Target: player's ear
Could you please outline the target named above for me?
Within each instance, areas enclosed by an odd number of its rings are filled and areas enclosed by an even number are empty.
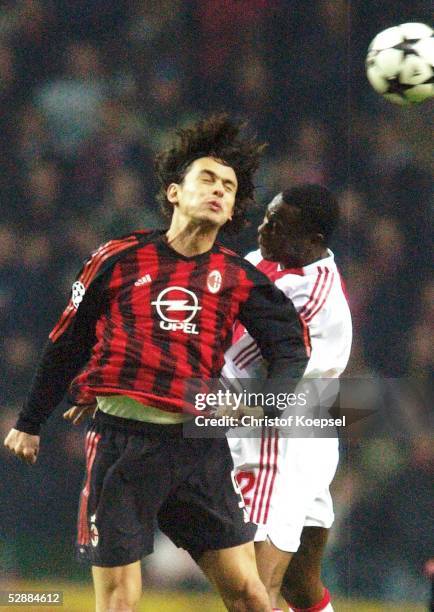
[[[175,183],[171,183],[168,187],[166,193],[167,198],[169,202],[173,204],[177,204],[178,202],[178,191],[179,185]]]
[[[325,238],[323,234],[321,233],[314,233],[312,237],[312,242],[317,243],[323,245],[325,244]]]

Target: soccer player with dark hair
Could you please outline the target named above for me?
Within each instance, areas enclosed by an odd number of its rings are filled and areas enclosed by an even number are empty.
[[[238,318],[254,337],[269,365],[271,375],[299,380],[306,366],[307,356],[301,326],[292,304],[256,267],[214,242],[222,226],[242,224],[244,209],[253,201],[253,178],[264,146],[242,134],[241,127],[221,114],[179,131],[173,146],[157,156],[156,171],[161,184],[160,201],[171,220],[169,230],[135,232],[124,238],[111,241],[97,249],[85,264],[73,286],[71,298],[61,318],[52,331],[28,397],[16,423],[4,443],[16,455],[31,464],[37,460],[41,426],[67,391],[74,406],[65,414],[76,422],[96,403],[96,412],[86,437],[87,470],[80,502],[78,525],[78,556],[91,562],[98,612],[134,610],[141,594],[140,558],[152,552],[154,528],[158,524],[177,546],[186,548],[221,594],[228,611],[263,612],[271,610],[268,596],[258,576],[253,545],[255,526],[248,522],[232,481],[233,464],[226,438],[186,437],[182,426],[197,414],[188,389],[219,377],[226,349],[230,346],[234,321]]]
[[[269,427],[239,438],[235,430],[229,438],[239,484],[252,521],[258,524],[255,543],[259,573],[266,587],[275,610],[288,610],[279,594],[283,580],[282,592],[293,611],[333,611],[329,594],[321,580],[321,563],[329,529],[333,522],[333,505],[329,490],[338,463],[338,440],[334,430],[326,437],[300,429],[291,435],[279,428]],[[350,352],[352,335],[351,317],[340,275],[328,245],[339,218],[338,202],[327,189],[318,185],[307,184],[291,188],[277,195],[268,206],[263,223],[258,230],[260,249],[247,255],[247,259],[267,275],[293,302],[309,339],[310,353],[304,379],[321,403],[312,405],[314,416],[318,416],[317,409],[328,410],[335,400],[339,384],[337,380],[346,367]],[[257,344],[241,327],[234,334],[235,343],[227,353],[223,376],[234,379],[260,378],[266,367]],[[303,408],[304,415],[311,416],[308,408]]]

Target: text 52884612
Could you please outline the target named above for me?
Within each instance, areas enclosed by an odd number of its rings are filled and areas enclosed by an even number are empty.
[[[0,591],[0,606],[63,606],[63,592],[59,591]]]

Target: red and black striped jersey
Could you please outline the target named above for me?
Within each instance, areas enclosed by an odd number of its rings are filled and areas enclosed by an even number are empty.
[[[299,380],[305,369],[307,358],[298,317],[290,301],[255,267],[234,253],[216,243],[210,251],[197,256],[186,257],[178,253],[168,245],[163,231],[135,232],[124,239],[111,241],[99,248],[86,263],[74,283],[69,303],[52,332],[30,392],[17,424],[19,430],[35,433],[68,390],[73,403],[92,403],[96,396],[119,394],[128,396],[146,405],[172,412],[194,412],[194,407],[186,400],[192,389],[199,389],[201,382],[218,378],[224,362],[224,353],[231,343],[233,325],[236,319],[242,322],[256,341],[269,365],[270,376],[277,375]]]

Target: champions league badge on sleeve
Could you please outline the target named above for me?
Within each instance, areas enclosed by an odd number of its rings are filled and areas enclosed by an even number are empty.
[[[73,283],[72,288],[72,302],[73,306],[77,309],[82,301],[85,294],[86,289],[84,285],[81,281],[77,281]]]

